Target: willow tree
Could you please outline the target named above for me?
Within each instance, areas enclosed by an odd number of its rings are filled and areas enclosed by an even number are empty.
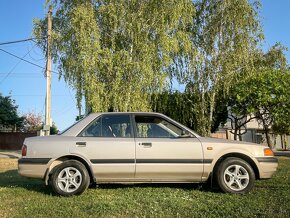
[[[134,0],[130,1],[108,0],[73,0],[69,1],[53,0],[46,3],[54,5],[53,28],[53,56],[59,67],[60,75],[64,77],[65,81],[76,90],[79,108],[83,98],[88,106],[94,111],[127,111],[150,110],[150,94],[156,93],[165,88],[168,82],[168,67],[172,64],[176,54],[189,43],[184,29],[191,25],[194,7],[190,0],[150,0],[146,1]],[[45,50],[46,20],[35,20],[34,33],[39,38],[38,43]]]
[[[241,0],[194,0],[196,11],[192,28],[189,30],[191,37],[192,52],[180,56],[177,62],[175,62],[177,66],[183,66],[176,76],[180,82],[187,84],[186,91],[199,98],[193,106],[195,112],[197,131],[203,135],[209,135],[212,127],[215,108],[217,108],[217,95],[226,95],[231,85],[237,79],[240,72],[245,71],[250,72],[253,61],[251,55],[256,48],[258,43],[262,38],[260,24],[258,15],[259,3],[255,1]]]

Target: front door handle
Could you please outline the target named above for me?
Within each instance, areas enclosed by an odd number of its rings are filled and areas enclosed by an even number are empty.
[[[152,143],[150,142],[142,142],[144,143],[140,143],[138,144],[144,146],[142,147],[148,148],[152,147]]]
[[[77,147],[85,147],[86,146],[86,142],[76,142]]]

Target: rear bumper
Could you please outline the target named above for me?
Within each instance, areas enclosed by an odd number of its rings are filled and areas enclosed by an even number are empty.
[[[50,159],[48,158],[22,158],[18,160],[18,172],[21,176],[33,178],[43,179],[45,175],[45,173],[47,169],[47,165]]]
[[[260,179],[267,179],[271,178],[276,171],[278,166],[278,159],[274,157],[260,157],[255,159],[258,161],[259,165]]]

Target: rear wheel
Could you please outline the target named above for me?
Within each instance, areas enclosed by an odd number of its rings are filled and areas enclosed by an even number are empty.
[[[229,193],[243,194],[246,193],[250,192],[254,186],[255,180],[255,174],[251,166],[245,161],[239,158],[231,157],[230,158],[226,158],[219,166],[215,175],[216,175],[216,180],[218,184],[222,191]]]
[[[50,184],[54,192],[58,194],[63,196],[67,196],[78,195],[82,193],[88,188],[90,180],[87,170],[83,164],[78,161],[73,160],[69,160],[64,162],[56,167],[56,168],[51,176],[50,180]]]

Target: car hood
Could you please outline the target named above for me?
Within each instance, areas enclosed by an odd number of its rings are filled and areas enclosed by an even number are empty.
[[[212,144],[219,145],[217,144],[228,145],[243,145],[260,146],[265,146],[265,145],[248,142],[240,141],[229,140],[227,139],[223,139],[208,137],[199,137],[198,139],[202,142],[200,143],[207,144]]]

